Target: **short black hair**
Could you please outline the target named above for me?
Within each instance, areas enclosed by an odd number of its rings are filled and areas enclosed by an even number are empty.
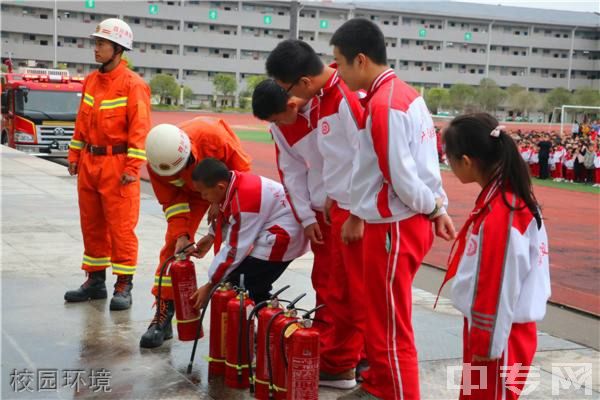
[[[214,187],[220,182],[224,181],[229,182],[230,180],[230,172],[227,166],[222,162],[214,158],[205,158],[196,166],[192,174],[193,181],[201,182],[201,183],[210,188]]]
[[[379,27],[374,23],[364,18],[355,18],[346,22],[335,31],[330,41],[330,45],[337,47],[339,51],[346,59],[351,64],[359,53],[363,53],[377,65],[387,65],[387,57],[385,39],[383,34]]]
[[[259,83],[254,90],[252,97],[252,108],[254,116],[262,120],[266,120],[273,115],[283,112],[287,109],[287,102],[289,97],[285,90],[278,85],[276,83],[273,79],[266,79]]]
[[[275,47],[269,55],[266,62],[266,69],[269,76],[286,83],[294,83],[304,76],[315,76],[320,74],[324,68],[324,64],[312,47],[303,41],[299,40],[288,39],[281,42]]]

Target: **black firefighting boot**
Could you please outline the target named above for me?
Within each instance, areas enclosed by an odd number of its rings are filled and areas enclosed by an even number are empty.
[[[114,311],[130,309],[132,301],[131,291],[133,287],[132,281],[133,275],[118,275],[117,280],[114,286],[115,289],[110,304],[110,310],[116,310]]]
[[[171,300],[161,300],[159,308],[158,305],[154,318],[146,331],[142,336],[140,342],[140,347],[145,348],[153,348],[161,346],[165,340],[171,339],[173,336],[172,325],[171,321],[174,315],[174,302]]]
[[[70,302],[80,302],[97,299],[107,299],[107,292],[105,283],[106,277],[106,270],[88,273],[88,278],[78,289],[67,291],[64,296],[65,301]]]

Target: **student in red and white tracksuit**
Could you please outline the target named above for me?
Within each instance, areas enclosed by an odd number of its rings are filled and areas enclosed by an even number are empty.
[[[370,369],[363,375],[364,381],[356,393],[348,395],[348,399],[370,396],[387,399],[420,399],[417,354],[412,326],[412,284],[414,277],[433,241],[432,220],[436,222],[436,232],[450,240],[454,233],[451,221],[445,212],[446,196],[442,187],[437,153],[435,128],[425,102],[418,92],[397,77],[386,65],[385,39],[381,31],[373,22],[362,19],[353,19],[340,26],[331,39],[339,74],[351,90],[367,89],[366,98],[362,100],[365,108],[364,130],[359,133],[359,150],[355,162],[350,191],[351,215],[343,226],[342,237],[346,240],[361,235],[364,226],[363,253],[365,291],[363,305],[367,312],[366,353]]]
[[[209,282],[200,288],[195,294],[196,306],[200,306],[206,302],[209,291],[218,283],[224,281],[239,285],[240,275],[244,273],[244,282],[250,296],[256,303],[269,298],[273,283],[294,259],[304,254],[308,249],[307,242],[301,225],[296,221],[282,185],[269,179],[246,172],[229,171],[223,163],[215,159],[209,158],[201,162],[193,173],[195,187],[207,201],[219,205],[226,236],[223,244],[211,263],[208,273]],[[212,231],[198,242],[196,255],[202,257],[208,252],[214,240],[214,234]]]
[[[303,227],[307,238],[311,240],[311,249],[315,255],[311,276],[312,284],[316,294],[316,304],[326,304],[326,299],[329,273],[332,265],[331,254],[331,239],[330,226],[325,221],[324,213],[326,197],[323,175],[323,157],[318,150],[317,133],[317,108],[315,99],[308,101],[295,97],[289,97],[287,93],[271,79],[266,79],[254,88],[252,105],[254,115],[260,119],[271,122],[270,131],[275,144],[276,160],[281,182],[284,186],[291,206],[298,221]],[[314,326],[322,332],[330,326],[330,310],[326,307],[317,311]]]
[[[529,163],[530,171],[532,177],[539,177],[540,166],[539,165],[539,155],[537,149],[532,148],[531,151],[529,159]]]
[[[482,113],[457,117],[451,122],[444,135],[444,139],[452,170],[462,183],[476,182],[483,187],[473,210],[458,236],[453,249],[444,283],[453,278],[451,296],[454,306],[465,315],[463,342],[464,367],[460,398],[474,400],[513,400],[519,398],[537,347],[536,321],[543,320],[551,290],[550,284],[547,234],[536,202],[531,191],[531,182],[526,165],[521,159],[513,140],[491,115]]]
[[[569,182],[573,182],[575,178],[574,164],[575,160],[574,150],[569,150],[566,154],[564,159],[565,175],[565,180]]]
[[[595,174],[594,185],[596,186],[600,186],[600,149],[598,149],[596,153],[596,156],[594,160]]]
[[[553,160],[554,164],[554,168],[552,173],[552,177],[556,180],[563,180],[563,163],[566,152],[566,149],[562,145],[558,145],[555,149],[551,156]]]
[[[323,179],[327,196],[325,215],[330,218],[332,240],[330,273],[325,304],[332,317],[330,328],[321,334],[320,375],[320,385],[341,388],[351,388],[356,385],[355,370],[364,347],[363,327],[366,311],[361,300],[364,289],[361,237],[344,243],[341,239],[342,226],[350,215],[350,186],[355,157],[358,151],[358,133],[363,111],[356,92],[351,91],[339,77],[334,65],[325,66],[316,53],[308,44],[295,40],[288,40],[279,43],[269,56],[266,64],[268,72],[284,90],[295,96],[307,99],[316,97],[318,114],[318,150],[323,158]]]

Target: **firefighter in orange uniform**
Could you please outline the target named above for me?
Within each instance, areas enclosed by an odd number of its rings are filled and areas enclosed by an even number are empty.
[[[194,236],[202,219],[211,205],[201,198],[201,194],[193,190],[192,172],[201,161],[208,157],[215,158],[225,163],[230,170],[245,171],[250,170],[250,157],[243,151],[240,141],[231,128],[221,119],[199,117],[182,123],[177,126],[169,124],[156,125],[147,135],[146,146],[150,179],[156,196],[163,208],[168,225],[164,246],[161,251],[159,264],[156,271],[152,294],[158,296],[159,275],[162,264],[170,257],[189,244],[194,243]],[[170,276],[168,270],[163,276],[161,283],[161,302],[149,327],[140,340],[140,347],[151,348],[161,346],[164,340],[172,338],[172,327],[171,322],[174,312],[173,296]]]
[[[111,267],[117,279],[110,305],[110,310],[124,310],[131,306],[132,278],[136,270],[138,251],[138,241],[134,230],[138,221],[140,202],[139,170],[146,160],[144,147],[146,134],[150,128],[150,91],[148,85],[135,73],[127,68],[127,64],[121,57],[124,51],[131,50],[133,36],[130,27],[119,19],[111,18],[101,22],[92,36],[95,40],[95,60],[102,64],[98,71],[92,72],[84,82],[83,95],[69,152],[69,171],[71,175],[78,175],[78,194],[84,246],[82,269],[86,271],[88,278],[78,289],[66,292],[64,297],[67,302],[75,302],[106,298],[106,268]]]

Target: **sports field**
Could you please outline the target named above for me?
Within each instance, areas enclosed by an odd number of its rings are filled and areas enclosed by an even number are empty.
[[[535,193],[542,206],[550,241],[550,256],[552,287],[552,301],[595,314],[600,316],[600,232],[600,189],[588,186],[535,180]],[[202,115],[211,117],[222,118],[232,125],[242,141],[245,149],[253,158],[253,169],[256,173],[278,180],[273,147],[270,136],[267,132],[267,125],[248,114],[215,114],[184,112],[153,112],[153,124],[166,123],[176,123]],[[479,189],[476,185],[462,185],[451,172],[444,170],[442,174],[444,185],[449,197],[450,205],[449,211],[458,230],[471,210]],[[444,268],[450,245],[437,239],[432,250],[426,259],[427,263]],[[529,125],[515,125],[515,129],[542,129],[544,126],[533,128]]]

